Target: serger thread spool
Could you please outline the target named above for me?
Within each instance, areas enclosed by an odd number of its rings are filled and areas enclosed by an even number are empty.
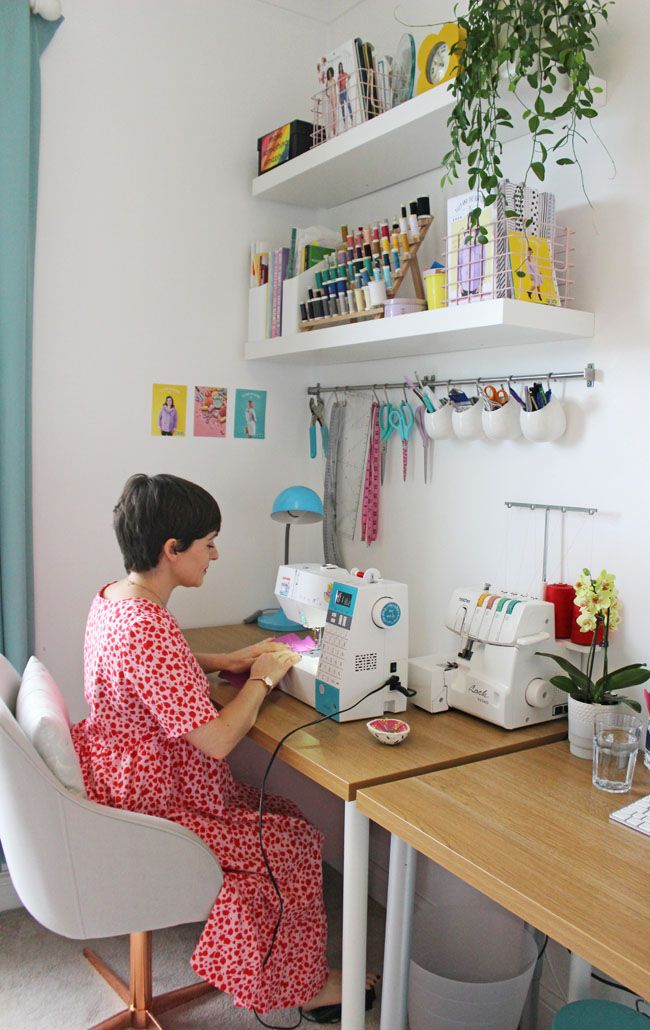
[[[553,603],[555,610],[555,639],[566,639],[571,637],[573,622],[573,607],[575,596],[575,589],[571,584],[558,583],[554,584],[545,584],[544,600]]]

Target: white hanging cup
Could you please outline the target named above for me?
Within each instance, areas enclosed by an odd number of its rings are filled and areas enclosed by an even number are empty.
[[[482,427],[485,434],[489,439],[498,440],[512,440],[521,436],[520,414],[521,408],[513,398],[509,396],[507,402],[493,410],[482,410]]]
[[[564,434],[566,427],[566,415],[563,406],[559,400],[552,394],[549,402],[542,408],[535,411],[520,411],[520,424],[523,435],[527,440],[534,442],[551,442],[557,440]]]
[[[482,420],[482,404],[480,401],[463,410],[454,410],[452,414],[452,428],[455,435],[458,439],[469,440],[478,439],[482,437],[483,433]]]
[[[453,437],[452,422],[452,407],[450,403],[442,405],[432,412],[425,412],[424,417],[424,427],[426,432],[430,439],[441,439]]]

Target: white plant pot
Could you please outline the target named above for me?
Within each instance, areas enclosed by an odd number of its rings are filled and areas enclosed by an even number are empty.
[[[591,760],[593,752],[594,719],[596,714],[601,711],[610,710],[612,706],[597,704],[590,704],[579,701],[569,695],[568,704],[568,737],[571,754],[577,757]]]

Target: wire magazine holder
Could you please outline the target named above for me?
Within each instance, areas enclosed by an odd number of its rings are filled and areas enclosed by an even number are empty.
[[[554,226],[543,235],[525,229],[508,227],[507,221],[501,220],[484,225],[480,237],[478,229],[463,228],[445,237],[445,248],[447,257],[446,302],[450,306],[490,299],[505,298],[559,307],[569,307],[573,299],[573,242],[574,230],[565,226]]]
[[[312,148],[317,146],[359,124],[382,113],[391,106],[390,76],[388,70],[376,72],[373,70],[355,71],[348,74],[342,79],[337,75],[334,69],[330,69],[333,74],[328,80],[326,86],[311,96]]]

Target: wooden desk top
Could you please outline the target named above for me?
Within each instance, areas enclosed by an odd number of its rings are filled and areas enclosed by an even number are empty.
[[[650,775],[639,760],[631,793],[618,795],[602,792],[591,784],[591,763],[571,756],[566,743],[558,743],[460,768],[362,790],[356,795],[359,809],[387,830],[394,832],[416,849],[645,998],[650,998],[650,936],[647,929],[650,910],[650,838],[609,820],[609,813],[650,792]]]
[[[279,754],[283,761],[344,800],[353,800],[360,788],[476,761],[502,754],[564,739],[567,731],[565,720],[514,730],[504,730],[460,712],[449,712],[432,715],[419,708],[411,707],[402,715],[410,724],[411,732],[403,743],[392,747],[380,744],[368,731],[364,720],[339,724],[330,720],[298,732],[287,740]],[[279,690],[274,690],[261,708],[257,721],[247,736],[271,752],[285,733],[321,716],[317,711]],[[267,636],[256,626],[238,625],[185,631],[186,638],[195,651],[223,653]],[[237,689],[210,676],[213,685],[212,696],[219,705],[231,700]]]

